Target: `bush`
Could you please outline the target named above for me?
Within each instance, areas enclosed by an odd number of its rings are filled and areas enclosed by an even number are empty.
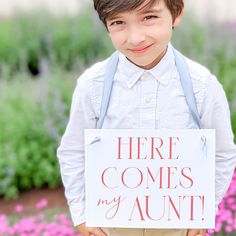
[[[35,188],[48,187],[52,188],[61,185],[59,170],[56,155],[56,150],[60,136],[67,120],[70,107],[65,105],[69,103],[73,85],[72,81],[60,78],[58,73],[54,74],[58,77],[56,80],[48,77],[44,77],[38,80],[33,80],[26,78],[19,77],[10,83],[6,81],[1,83],[0,88],[0,147],[0,195],[9,198],[13,198],[17,196],[20,191]]]
[[[17,73],[19,70],[24,71],[28,71],[34,75],[38,75],[40,72],[40,65],[42,60],[46,58],[48,62],[68,71],[77,67],[78,63],[87,64],[92,62],[97,58],[107,53],[112,48],[110,43],[108,37],[104,37],[104,27],[98,23],[96,16],[95,16],[90,9],[83,14],[73,17],[55,17],[45,14],[35,12],[31,15],[19,15],[14,18],[6,19],[0,21],[0,75],[4,75],[4,66],[8,66],[11,75]]]

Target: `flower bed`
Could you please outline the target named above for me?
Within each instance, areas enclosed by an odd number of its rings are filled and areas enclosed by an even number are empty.
[[[58,214],[54,215],[50,222],[48,220],[43,213],[35,216],[23,218],[11,225],[9,223],[8,217],[5,215],[0,215],[0,223],[1,227],[0,231],[0,235],[7,236],[11,236],[15,235],[20,236],[77,236],[79,235],[75,233],[70,220],[67,216],[66,214]]]
[[[8,216],[4,214],[0,214],[0,235],[3,236],[79,236],[79,234],[76,234],[72,225],[72,223],[67,213],[56,213],[52,210],[47,210],[48,203],[47,199],[42,199],[36,203],[35,208],[35,212],[39,212],[35,215],[31,216],[24,216],[24,206],[19,204],[15,205],[15,212],[14,216]]]
[[[3,236],[78,236],[80,235],[75,233],[73,228],[72,223],[67,213],[60,214],[51,212],[43,211],[47,208],[48,204],[47,199],[42,199],[35,204],[35,212],[40,211],[39,213],[33,216],[24,216],[24,206],[19,204],[15,206],[15,216],[8,216],[4,214],[0,215],[0,235]],[[236,172],[235,172],[230,186],[225,196],[220,204],[218,213],[216,217],[216,225],[215,229],[208,230],[206,236],[221,235],[236,235]]]
[[[221,235],[222,232],[226,233],[223,235],[234,235],[231,233],[235,232],[234,236],[235,234],[236,236],[236,170],[234,174],[229,188],[223,199],[220,204],[218,213],[216,217],[216,224],[215,229],[209,230],[207,236],[214,235]]]

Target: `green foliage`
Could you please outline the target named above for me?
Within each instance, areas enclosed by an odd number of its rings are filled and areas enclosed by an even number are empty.
[[[61,185],[58,163],[56,156],[56,150],[58,142],[64,128],[68,115],[68,104],[71,96],[73,84],[70,80],[64,79],[55,72],[57,79],[51,76],[41,78],[37,80],[31,80],[24,75],[18,76],[18,78],[11,82],[5,81],[0,84],[0,171],[0,195],[9,198],[13,198],[17,196],[20,191],[35,188],[48,187],[52,188]]]
[[[39,13],[38,14],[34,12],[32,15],[19,15],[14,18],[6,19],[0,21],[0,75],[4,76],[4,66],[7,65],[11,74],[17,73],[19,70],[24,71],[29,71],[34,75],[40,73],[40,64],[42,59],[47,59],[51,64],[56,65],[63,69],[68,71],[77,67],[78,63],[86,64],[90,63],[97,58],[112,50],[108,37],[104,37],[105,28],[100,24],[97,23],[97,19],[93,12],[90,9],[82,15],[71,17],[63,17],[59,18],[51,16],[47,14]]]

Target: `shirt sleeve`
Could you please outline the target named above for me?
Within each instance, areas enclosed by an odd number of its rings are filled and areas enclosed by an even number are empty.
[[[224,91],[221,85],[214,76],[211,75],[207,80],[206,85],[205,95],[203,101],[200,113],[202,128],[210,128],[215,129],[216,133],[216,169],[215,176],[216,180],[215,185],[216,190],[215,194],[215,201],[216,211],[218,210],[218,206],[229,186],[236,164],[236,147],[234,143],[234,138],[231,126],[230,113],[228,104],[226,96]]]
[[[73,223],[75,226],[85,222],[85,188],[84,167],[85,163],[84,148],[84,129],[89,128],[96,128],[96,121],[94,113],[92,107],[92,103],[90,93],[91,90],[89,82],[84,73],[78,80],[77,85],[73,94],[70,115],[69,121],[64,134],[61,140],[60,146],[58,147],[57,154],[59,162],[61,173],[62,180],[65,190],[65,194],[69,207]]]

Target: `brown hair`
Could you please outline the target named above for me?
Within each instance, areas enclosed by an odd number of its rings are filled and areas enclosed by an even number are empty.
[[[131,11],[137,8],[143,4],[144,2],[148,3],[143,7],[147,7],[151,6],[156,3],[157,0],[94,0],[94,7],[98,14],[101,21],[106,25],[106,20],[107,18],[112,16],[115,14],[127,11]],[[174,21],[176,17],[180,15],[183,9],[184,5],[184,4],[183,0],[164,0],[165,4],[170,11],[173,19]]]

